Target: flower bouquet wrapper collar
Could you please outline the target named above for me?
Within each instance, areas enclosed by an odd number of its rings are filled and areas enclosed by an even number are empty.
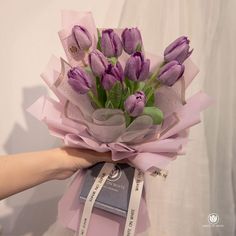
[[[104,152],[111,151],[113,161],[128,159],[130,164],[148,174],[152,174],[164,168],[179,155],[184,155],[190,127],[200,122],[200,113],[214,102],[208,95],[201,91],[185,100],[185,91],[198,73],[198,69],[189,57],[184,63],[185,70],[182,77],[172,86],[162,86],[155,95],[155,104],[163,113],[163,123],[159,125],[154,125],[150,116],[144,114],[137,117],[131,124],[127,126],[124,114],[121,110],[104,108],[94,109],[87,94],[79,94],[69,85],[67,75],[69,70],[75,66],[85,66],[89,64],[88,53],[96,49],[98,38],[97,30],[91,13],[87,12],[80,13],[72,11],[62,11],[62,30],[58,33],[67,57],[67,61],[63,59],[52,56],[45,70],[41,75],[42,78],[52,92],[56,95],[57,99],[53,99],[47,96],[42,96],[28,108],[29,112],[39,120],[46,124],[51,134],[63,140],[67,146],[94,150],[98,152]],[[76,231],[83,211],[83,204],[79,202],[79,195],[86,171],[81,170],[75,177],[60,201],[58,205],[58,219],[64,226]],[[91,236],[95,235],[112,236],[123,235],[125,219],[119,216],[94,208],[92,214],[87,235]],[[88,52],[84,52],[75,41],[75,37],[72,36],[73,25],[80,25],[86,28],[91,35],[91,46]],[[145,231],[150,225],[145,199],[145,192],[143,190],[137,222],[136,233]],[[145,51],[145,57],[150,60],[150,73],[154,73],[161,64],[164,58]],[[124,69],[128,56],[123,52],[119,59],[120,64]],[[122,29],[113,29],[121,38]]]

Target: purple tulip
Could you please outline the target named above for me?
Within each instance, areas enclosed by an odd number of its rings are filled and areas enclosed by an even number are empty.
[[[131,80],[136,81],[142,81],[148,78],[150,66],[150,60],[148,59],[144,59],[143,53],[139,52],[136,52],[128,59],[125,67],[125,77],[126,77]]]
[[[86,93],[91,89],[92,85],[92,81],[90,77],[82,68],[78,67],[74,67],[68,71],[68,82],[75,91],[81,94],[85,94]]]
[[[101,77],[104,73],[105,71],[108,67],[108,62],[106,58],[99,50],[96,49],[90,53],[89,56],[89,62],[92,72],[97,76]]]
[[[106,57],[119,57],[122,53],[122,43],[120,37],[112,30],[114,29],[107,29],[102,31],[101,42],[101,49],[103,53]]]
[[[109,64],[103,75],[101,79],[101,82],[105,90],[110,90],[118,80],[121,84],[122,83],[124,79],[123,70],[121,65],[118,61],[116,64],[116,65]]]
[[[163,66],[160,71],[157,79],[162,83],[165,85],[170,86],[171,86],[180,78],[181,78],[184,72],[184,65],[181,64],[177,61],[171,61]]]
[[[191,54],[193,50],[193,48],[190,52],[190,48],[189,44],[190,42],[186,36],[181,36],[183,37],[180,37],[173,42],[165,49],[164,53],[164,57],[166,62],[171,62],[169,61],[175,60],[182,64]]]
[[[146,99],[145,95],[143,91],[139,91],[134,94],[129,96],[126,100],[124,104],[125,109],[128,114],[133,117],[136,117],[142,114],[145,106],[146,100]]]
[[[130,29],[126,28],[122,33],[121,38],[122,36],[122,41],[125,52],[131,55],[132,54],[136,52],[139,47],[142,48],[142,39],[141,34],[138,28],[132,28]]]
[[[79,48],[80,49],[86,51],[91,47],[92,43],[92,39],[91,35],[85,27],[77,25],[75,25],[72,30],[73,33]]]

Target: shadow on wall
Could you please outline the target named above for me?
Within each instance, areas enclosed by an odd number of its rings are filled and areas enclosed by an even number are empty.
[[[19,196],[17,195],[13,197],[8,198],[6,202],[8,207],[12,208],[12,213],[5,217],[0,219],[1,224],[2,228],[2,236],[21,236],[25,235],[30,236],[42,236],[49,229],[51,225],[55,223],[57,214],[57,203],[61,197],[56,197],[34,203],[31,202],[35,197],[40,199],[40,195],[44,194],[48,194],[50,188],[51,189],[55,187],[52,183],[44,186],[40,186],[36,188],[32,189],[33,193],[32,198],[27,201],[25,205],[20,205],[16,206],[17,202],[19,203]],[[21,197],[20,198],[24,198],[25,193],[20,193]],[[63,189],[64,185],[58,185],[57,187]]]
[[[21,152],[37,151],[55,147],[59,145],[59,141],[53,137],[49,135],[47,127],[43,124],[30,115],[26,110],[29,106],[41,96],[47,94],[46,88],[42,86],[39,86],[31,88],[23,88],[22,108],[24,113],[27,129],[26,131],[20,124],[16,123],[13,128],[4,146],[5,151],[9,154]]]
[[[66,187],[67,181],[50,181],[52,182],[45,183],[6,199],[5,204],[10,208],[12,213],[0,219],[0,224],[3,228],[3,236],[20,236],[25,235],[42,236],[45,231],[56,221],[57,211],[57,203]],[[21,152],[37,151],[51,148],[59,146],[60,142],[54,137],[50,136],[46,126],[27,113],[26,109],[40,96],[47,94],[47,90],[41,86],[23,89],[22,107],[27,127],[25,130],[20,124],[16,123],[13,128],[4,146],[5,150],[9,154]]]

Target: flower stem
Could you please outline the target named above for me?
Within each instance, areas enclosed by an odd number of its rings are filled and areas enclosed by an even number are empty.
[[[133,93],[135,93],[139,88],[139,82],[134,82]]]
[[[84,58],[82,58],[81,61],[84,67],[87,67],[88,66],[87,63],[86,63]]]
[[[155,90],[161,87],[162,85],[162,83],[161,82],[157,80],[155,83],[154,88]]]
[[[147,82],[143,89],[145,91],[149,85],[151,85],[156,79],[156,78],[158,75],[162,66],[166,63],[163,61],[158,68],[151,76],[149,80]]]
[[[100,102],[97,98],[93,93],[91,90],[88,92],[88,95],[91,99],[96,105],[98,108],[102,108],[102,106]]]

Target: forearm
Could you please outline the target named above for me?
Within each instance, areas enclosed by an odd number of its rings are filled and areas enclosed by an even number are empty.
[[[50,180],[54,179],[58,179],[58,180],[67,178],[74,174],[78,169],[82,168],[86,168],[98,162],[106,161],[107,162],[111,162],[111,152],[100,153],[90,150],[72,148],[66,147],[68,148],[57,148],[45,151],[26,153],[11,155],[0,157],[0,200],[9,196],[37,185]]]
[[[28,153],[19,154],[0,157],[0,200],[13,194],[24,190],[39,184],[52,179],[55,177],[55,172],[58,172],[60,168],[60,164],[58,162],[55,151],[51,150],[47,151]]]

